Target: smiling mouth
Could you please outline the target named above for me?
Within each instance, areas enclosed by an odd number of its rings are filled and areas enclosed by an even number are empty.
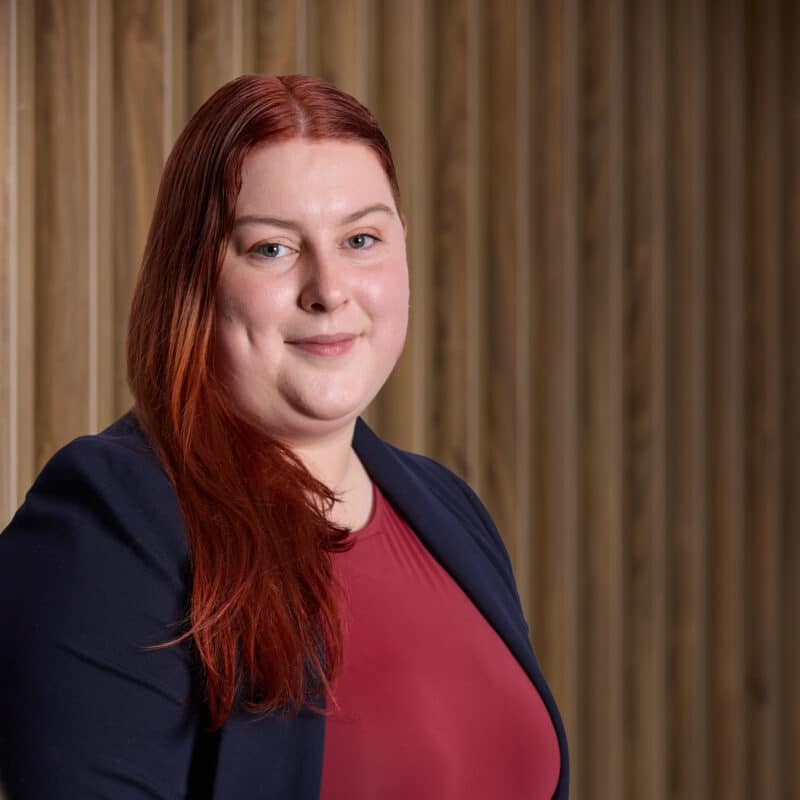
[[[292,340],[286,340],[288,344],[310,354],[322,356],[338,356],[347,353],[352,347],[359,335],[350,333],[335,333],[315,336]]]

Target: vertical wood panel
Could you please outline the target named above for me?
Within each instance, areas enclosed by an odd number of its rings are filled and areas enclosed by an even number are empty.
[[[533,247],[530,227],[531,207],[531,152],[530,141],[532,136],[530,79],[531,67],[529,44],[531,33],[531,13],[529,5],[525,0],[518,0],[515,11],[516,35],[514,45],[516,59],[514,67],[517,73],[515,101],[516,105],[516,126],[513,151],[518,173],[515,182],[515,207],[513,211],[516,248],[514,309],[516,318],[515,341],[515,358],[514,416],[516,424],[515,462],[513,475],[515,512],[513,537],[510,541],[510,551],[525,618],[530,619],[530,606],[532,575],[532,536],[531,487],[532,469],[531,431],[532,426],[531,413],[533,398],[531,374],[531,331],[530,316],[533,305],[531,272]]]
[[[519,537],[525,534],[516,528],[515,494],[518,488],[516,473],[520,460],[518,450],[523,444],[526,419],[520,419],[515,401],[520,380],[518,373],[519,349],[526,351],[526,341],[517,338],[520,311],[526,316],[530,297],[526,281],[521,281],[519,268],[521,231],[515,209],[518,198],[530,188],[526,174],[518,160],[522,152],[517,146],[521,109],[516,105],[521,93],[517,81],[522,79],[515,66],[520,56],[517,50],[518,4],[511,0],[486,5],[483,29],[489,44],[484,55],[487,90],[485,103],[476,104],[483,110],[486,162],[493,166],[487,178],[484,219],[473,219],[469,228],[478,234],[468,247],[482,255],[480,247],[485,246],[488,274],[476,288],[484,305],[481,314],[482,326],[473,325],[474,337],[486,338],[483,358],[480,348],[470,347],[475,365],[471,374],[469,394],[485,395],[485,484],[484,499],[511,552],[517,554]],[[481,458],[480,451],[469,456],[473,463]],[[480,381],[484,357],[486,382]],[[530,480],[524,472],[521,479]],[[526,263],[524,278],[528,277]]]
[[[745,304],[743,255],[745,251],[744,122],[744,81],[743,24],[741,3],[710,3],[713,25],[709,24],[709,82],[716,90],[709,94],[709,165],[710,169],[708,233],[709,409],[709,494],[710,696],[709,785],[711,797],[737,799],[745,797],[746,777],[744,665],[744,525],[745,513],[744,492],[744,337],[743,324]]]
[[[485,304],[484,265],[487,257],[485,228],[486,222],[484,198],[488,190],[486,164],[484,159],[486,118],[484,112],[486,93],[483,86],[485,65],[484,9],[481,0],[466,0],[466,94],[467,100],[465,185],[466,227],[463,232],[466,255],[464,266],[466,285],[466,371],[467,477],[478,494],[483,494],[486,466],[484,458],[484,420],[486,364],[487,352],[485,345],[487,308]]]
[[[173,120],[165,115],[165,13],[161,0],[147,0],[134,4],[117,4],[113,21],[115,97],[114,136],[114,182],[127,188],[114,194],[114,327],[118,353],[123,354],[129,304],[141,260],[161,172],[166,129],[172,132]],[[116,359],[115,388],[115,406],[119,415],[130,405],[124,357]]]
[[[430,71],[430,5],[423,0],[415,0],[410,7],[393,2],[379,3],[375,23],[380,56],[376,59],[375,99],[371,107],[390,143],[400,182],[402,212],[407,226],[407,249],[411,288],[409,329],[404,352],[390,379],[374,403],[375,418],[387,437],[400,446],[418,451],[427,451],[428,411],[430,404],[430,357],[429,316],[433,310],[430,300],[429,276],[433,265],[431,255],[430,195],[432,187],[430,169],[432,148]]]
[[[38,0],[36,7],[37,94],[36,99],[36,213],[37,217],[35,253],[36,281],[36,463],[40,468],[58,447],[89,429],[89,362],[88,179],[88,114],[90,6],[88,0],[69,2],[65,0]]]
[[[162,29],[163,36],[162,45],[163,88],[162,97],[162,119],[163,141],[162,162],[165,161],[180,131],[188,120],[189,114],[189,101],[187,68],[188,64],[188,17],[187,0],[161,0],[163,14]]]
[[[750,3],[748,10],[749,32],[753,37],[748,116],[752,146],[747,187],[750,227],[748,275],[747,360],[749,365],[747,378],[746,483],[748,490],[747,518],[748,608],[746,678],[747,682],[748,772],[748,797],[780,797],[778,707],[781,702],[779,685],[780,567],[779,534],[781,522],[780,495],[781,446],[780,425],[780,205],[779,163],[780,139],[779,100],[780,58],[777,2],[762,3]]]
[[[706,238],[707,178],[705,18],[701,6],[688,0],[676,4],[667,28],[670,72],[668,82],[670,86],[668,132],[670,138],[667,163],[675,166],[669,170],[669,294],[668,345],[669,478],[667,516],[668,566],[670,571],[668,680],[669,692],[669,797],[701,799],[708,796],[706,769],[707,721],[705,711],[707,665],[706,642],[708,636],[706,593],[707,553],[707,520],[706,377]]]
[[[624,37],[621,2],[588,2],[580,43],[586,59],[583,66],[582,125],[585,141],[585,174],[581,183],[581,296],[580,317],[582,321],[580,419],[581,514],[578,521],[579,545],[585,561],[580,579],[587,598],[582,607],[581,662],[587,666],[581,680],[581,700],[586,737],[583,769],[577,764],[575,785],[584,797],[623,797],[623,656],[622,425],[622,280],[624,152],[626,148],[623,114]]]
[[[0,453],[0,511],[3,522],[11,516],[17,504],[16,443],[17,408],[16,388],[17,354],[16,336],[17,290],[16,221],[12,211],[16,206],[17,189],[16,166],[17,101],[16,60],[17,34],[17,7],[12,0],[0,4],[0,30],[3,36],[0,52],[4,56],[0,62],[0,169],[7,178],[0,196],[0,242],[4,243],[0,256],[0,301],[2,308],[0,319]]]
[[[245,37],[244,22],[246,15],[245,0],[233,0],[223,3],[213,0],[186,0],[187,60],[189,76],[188,111],[192,113],[221,85],[245,71],[245,54],[243,47]],[[131,13],[137,13],[138,6],[130,6]]]
[[[432,454],[464,477],[468,474],[468,458],[466,442],[469,435],[467,417],[466,393],[467,329],[469,322],[466,318],[467,303],[465,269],[468,256],[464,234],[468,215],[466,194],[468,146],[467,136],[468,98],[466,89],[467,23],[466,3],[461,0],[446,0],[439,5],[433,24],[433,41],[439,44],[434,50],[433,126],[437,133],[432,167],[434,184],[431,208],[433,228],[437,234],[433,243],[434,260],[437,268],[431,284],[432,305],[436,310],[431,333],[433,406],[430,421],[431,436],[429,440]],[[446,405],[440,401],[448,397]]]
[[[122,411],[115,385],[119,367],[120,341],[116,335],[120,328],[115,313],[115,293],[116,277],[114,260],[109,256],[113,250],[113,210],[114,196],[113,165],[114,131],[113,127],[112,8],[109,3],[92,0],[90,9],[89,160],[89,227],[88,238],[89,254],[90,358],[89,367],[90,385],[89,389],[90,401],[89,430],[96,431],[108,425]],[[121,315],[127,317],[127,305]],[[125,390],[125,409],[128,404]]]
[[[374,17],[372,5],[365,0],[309,0],[307,23],[309,58],[307,68],[309,72],[331,82],[368,105],[370,101],[370,60]]]
[[[33,216],[34,212],[34,115],[35,95],[33,34],[34,16],[32,4],[7,0],[2,5],[3,52],[0,79],[0,168],[5,179],[1,196],[0,226],[2,246],[0,253],[0,516],[0,521],[10,518],[35,475],[34,336]]]
[[[781,645],[782,649],[780,691],[781,724],[779,729],[783,796],[787,800],[800,796],[800,767],[797,756],[800,751],[800,683],[795,679],[800,673],[800,637],[797,632],[800,615],[800,312],[800,227],[797,223],[800,218],[800,51],[800,4],[786,2],[782,21],[781,70],[783,87],[781,122],[783,134],[781,207],[783,244],[782,249],[783,280],[782,293],[782,367],[781,438],[784,454],[781,485],[782,515],[781,542]]]
[[[251,15],[254,32],[254,59],[252,67],[255,72],[270,75],[287,75],[302,71],[305,54],[298,52],[300,43],[305,40],[305,30],[300,34],[299,27],[305,27],[305,20],[301,9],[302,0],[256,0]]]
[[[537,150],[532,159],[540,170],[534,207],[536,244],[533,372],[536,394],[533,432],[536,461],[534,469],[534,501],[537,506],[535,554],[536,559],[534,614],[539,652],[564,717],[574,764],[581,764],[584,728],[578,702],[579,653],[578,648],[577,524],[579,496],[577,462],[577,307],[578,153],[578,3],[547,2],[536,8],[536,66],[541,84],[534,106],[537,117]]]
[[[625,512],[630,636],[627,645],[626,683],[627,689],[626,797],[665,798],[665,720],[666,716],[665,641],[665,253],[665,61],[662,4],[653,1],[631,5],[631,168],[628,174],[631,221],[626,281],[626,350],[624,370],[626,390],[626,494]]]

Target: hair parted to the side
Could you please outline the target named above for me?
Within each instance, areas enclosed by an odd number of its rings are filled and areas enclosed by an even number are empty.
[[[219,728],[236,704],[253,711],[293,711],[314,706],[314,697],[327,690],[341,662],[342,640],[330,554],[346,548],[346,531],[330,526],[325,515],[335,499],[330,490],[314,478],[291,451],[236,413],[214,371],[215,292],[241,186],[242,163],[249,151],[261,144],[296,137],[363,142],[375,152],[399,201],[398,184],[388,144],[370,112],[355,99],[319,79],[302,75],[275,77],[245,75],[222,86],[196,112],[178,138],[164,168],[130,315],[127,345],[128,380],[135,400],[135,413],[174,486],[186,526],[191,562],[191,590],[187,629],[177,641],[190,637],[202,664],[210,727]]]

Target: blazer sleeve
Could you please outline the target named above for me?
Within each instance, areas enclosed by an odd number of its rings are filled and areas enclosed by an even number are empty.
[[[79,438],[57,454],[43,470],[11,524],[0,537],[0,780],[10,800],[181,798],[186,795],[196,730],[198,704],[192,701],[195,672],[189,647],[181,645],[152,649],[176,636],[186,613],[187,554],[183,526],[171,486],[152,455],[101,436]]]

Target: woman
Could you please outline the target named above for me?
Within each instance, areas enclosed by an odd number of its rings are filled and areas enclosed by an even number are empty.
[[[104,432],[71,442],[46,465],[0,543],[0,773],[10,800],[98,797],[127,798],[565,798],[569,789],[564,729],[530,647],[507,553],[486,511],[464,482],[431,460],[395,449],[372,433],[359,416],[383,385],[401,352],[407,324],[408,276],[398,185],[387,142],[369,112],[354,99],[315,78],[242,76],[221,88],[200,108],[181,135],[165,167],[130,319],[127,368],[136,408]]]

